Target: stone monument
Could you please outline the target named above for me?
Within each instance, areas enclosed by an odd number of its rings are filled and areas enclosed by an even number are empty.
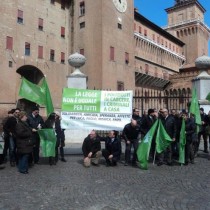
[[[87,89],[87,76],[80,71],[80,67],[81,67],[85,64],[86,60],[86,58],[82,55],[78,53],[73,53],[75,54],[70,55],[68,59],[69,64],[73,67],[75,68],[74,72],[67,77],[68,78],[67,83],[68,88]],[[90,131],[88,130],[82,129],[80,128],[79,130],[71,129],[65,130],[66,142],[68,144],[70,144],[70,147],[74,147],[75,150],[75,145],[79,146],[80,147],[79,149],[81,149],[81,144]],[[77,149],[76,151],[80,153],[81,153],[81,151]],[[72,148],[71,151],[73,151]]]
[[[210,70],[210,57],[204,55],[200,57],[199,57],[195,60],[195,64],[198,70],[200,70],[201,73],[192,81],[194,89],[196,87],[198,99],[200,106],[204,108],[205,113],[209,113],[207,112],[210,111],[210,103],[207,99],[206,101],[206,97],[210,91],[210,76],[207,71],[209,68]]]

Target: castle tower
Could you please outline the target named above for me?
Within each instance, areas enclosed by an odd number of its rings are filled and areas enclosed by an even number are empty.
[[[83,1],[76,1],[74,8],[74,28],[73,26],[74,34],[74,50],[84,55],[87,59],[85,67],[81,69],[83,73],[87,75],[88,77],[87,85],[89,89],[109,89],[114,90],[135,88],[135,76],[133,68],[134,64],[133,30],[134,20],[134,11],[133,0],[112,0],[108,1],[100,0],[95,0]]]
[[[195,67],[195,61],[197,57],[204,55],[208,55],[208,43],[210,36],[210,30],[208,26],[204,22],[204,14],[206,11],[204,7],[200,4],[198,0],[176,0],[174,6],[166,9],[168,16],[168,26],[164,29],[185,43],[183,50],[183,54],[186,58],[186,62],[184,64],[183,69]]]

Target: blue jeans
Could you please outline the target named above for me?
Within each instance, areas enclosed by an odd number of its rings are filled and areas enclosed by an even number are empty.
[[[12,136],[10,136],[9,139],[9,150],[10,162],[16,162],[16,149],[15,138]]]
[[[19,154],[19,158],[18,165],[19,172],[27,172],[28,170],[28,162],[29,154]]]

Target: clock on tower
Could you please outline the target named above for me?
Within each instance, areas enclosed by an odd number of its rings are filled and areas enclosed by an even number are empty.
[[[127,0],[113,0],[113,2],[116,8],[119,12],[124,13],[126,11],[127,7]]]

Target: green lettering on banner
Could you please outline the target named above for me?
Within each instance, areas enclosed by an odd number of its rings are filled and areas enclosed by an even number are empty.
[[[88,90],[78,89],[68,88],[64,88],[63,90],[62,107],[62,111],[75,112],[80,112],[87,113],[85,112],[95,113],[99,113],[100,111],[100,107],[101,91],[97,90]]]
[[[123,92],[123,93],[118,91],[114,91],[108,92],[110,91],[104,91],[102,94],[102,101],[103,101],[101,105],[102,105],[101,108],[102,108],[101,112],[112,113],[127,113],[131,110],[129,110],[132,105],[132,92]]]

